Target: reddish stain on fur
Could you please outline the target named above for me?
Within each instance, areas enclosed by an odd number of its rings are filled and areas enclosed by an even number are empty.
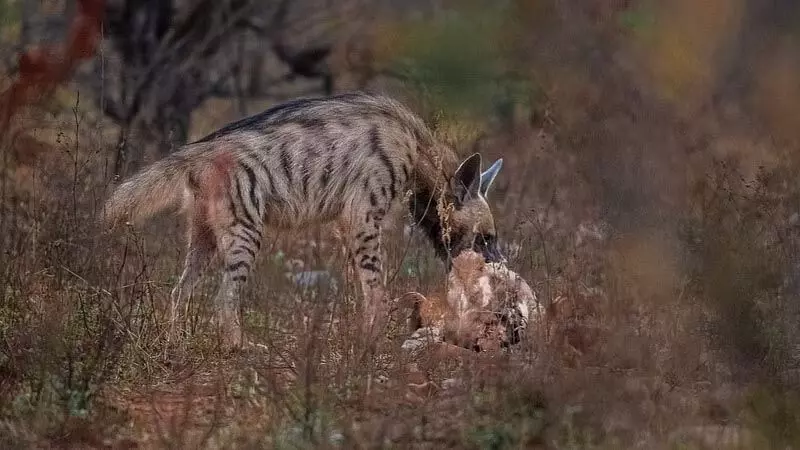
[[[233,155],[227,151],[214,157],[208,165],[203,168],[196,174],[195,209],[192,234],[194,238],[210,247],[214,245],[214,240],[210,237],[214,235],[214,230],[219,229],[232,219],[227,196],[229,186],[231,182],[231,175],[235,162]]]
[[[224,196],[230,182],[230,174],[233,168],[235,161],[231,153],[224,152],[218,155],[213,158],[209,167],[205,172],[205,185],[210,197],[217,198],[215,197]]]

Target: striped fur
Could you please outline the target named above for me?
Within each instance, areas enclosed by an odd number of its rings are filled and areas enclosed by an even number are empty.
[[[219,321],[232,345],[239,345],[241,337],[238,314],[239,292],[247,281],[259,250],[264,228],[293,229],[313,224],[337,222],[349,244],[360,278],[367,308],[366,326],[373,327],[386,313],[381,245],[382,230],[398,222],[405,193],[411,189],[410,212],[425,230],[444,261],[465,248],[481,250],[488,260],[500,260],[493,218],[484,196],[500,165],[481,175],[481,157],[475,154],[460,163],[454,151],[436,142],[432,133],[420,118],[396,101],[386,97],[362,93],[290,101],[224,127],[162,159],[118,186],[106,205],[106,219],[112,223],[127,220],[140,221],[164,209],[178,205],[189,220],[188,250],[182,275],[172,294],[172,324],[177,317],[179,307],[214,258],[221,258],[223,278],[216,300]]]

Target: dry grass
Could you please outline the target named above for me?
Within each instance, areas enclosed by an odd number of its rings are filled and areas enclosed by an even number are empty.
[[[345,265],[338,243],[324,238],[325,230],[308,230],[300,237],[275,236],[264,252],[246,298],[246,331],[254,345],[237,354],[223,354],[209,322],[213,281],[200,288],[190,304],[190,331],[177,349],[165,347],[166,300],[179,269],[183,249],[179,223],[164,216],[143,230],[130,229],[107,234],[95,221],[106,190],[102,144],[82,134],[81,124],[62,134],[54,152],[27,173],[9,164],[6,173],[19,175],[6,190],[2,325],[2,431],[4,446],[43,446],[137,448],[320,447],[506,448],[667,447],[681,442],[730,448],[743,439],[783,439],[784,428],[764,429],[776,413],[784,421],[798,420],[791,405],[774,406],[775,387],[759,387],[754,397],[747,397],[754,378],[737,372],[729,354],[753,363],[757,355],[736,353],[725,341],[728,332],[740,337],[745,350],[776,352],[781,332],[765,330],[750,316],[759,306],[745,296],[765,294],[759,280],[745,274],[738,284],[712,278],[747,269],[769,277],[768,269],[740,264],[762,264],[761,254],[729,261],[730,242],[718,242],[722,249],[705,249],[700,258],[726,258],[694,273],[686,269],[680,238],[646,230],[609,239],[581,210],[563,210],[556,202],[519,217],[507,213],[523,194],[513,193],[514,163],[495,194],[512,266],[529,280],[549,308],[549,339],[529,340],[504,353],[476,353],[445,346],[410,353],[399,347],[407,333],[398,322],[372,365],[363,366],[355,355],[357,293]],[[446,274],[415,236],[390,249],[397,272],[391,292],[441,292]],[[717,240],[734,239],[746,231],[729,228],[722,215],[736,213],[724,200],[715,201],[704,226],[694,223],[694,232],[712,233]],[[286,273],[299,270],[328,270],[337,280],[336,286],[304,291],[291,283]],[[550,141],[542,134],[538,161],[515,165],[544,171],[558,161]],[[744,313],[716,307],[713,298],[749,305]],[[736,298],[715,289],[737,289]]]

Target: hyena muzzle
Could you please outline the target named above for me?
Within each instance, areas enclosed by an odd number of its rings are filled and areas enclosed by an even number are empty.
[[[348,244],[365,299],[365,324],[369,333],[379,330],[388,313],[381,245],[382,232],[401,218],[403,199],[410,190],[409,214],[428,236],[440,257],[447,263],[463,249],[473,249],[483,254],[487,261],[501,261],[494,220],[485,196],[503,162],[499,160],[483,173],[479,153],[459,161],[453,150],[437,142],[422,120],[403,105],[387,97],[363,93],[352,93],[328,97],[300,99],[277,105],[257,115],[230,124],[160,160],[118,186],[106,205],[106,220],[114,224],[124,220],[139,221],[171,206],[181,206],[188,222],[188,247],[183,272],[171,295],[171,325],[175,324],[181,304],[213,261],[222,260],[222,281],[215,299],[218,321],[228,345],[239,346],[242,338],[239,314],[239,294],[251,273],[265,228],[290,229],[336,221]]]

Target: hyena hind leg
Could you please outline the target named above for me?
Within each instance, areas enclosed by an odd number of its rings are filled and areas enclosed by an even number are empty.
[[[218,323],[225,344],[230,347],[237,348],[242,344],[242,331],[240,315],[240,296],[254,265],[256,254],[260,250],[262,238],[261,231],[254,226],[245,226],[241,222],[237,222],[222,235],[218,243],[223,263],[223,272],[221,284],[215,299]]]
[[[205,273],[216,254],[216,242],[212,231],[209,227],[199,224],[193,224],[190,231],[183,271],[178,282],[171,292],[170,322],[169,339],[175,337],[176,325],[179,321],[181,312],[181,305],[191,294],[193,290]]]

